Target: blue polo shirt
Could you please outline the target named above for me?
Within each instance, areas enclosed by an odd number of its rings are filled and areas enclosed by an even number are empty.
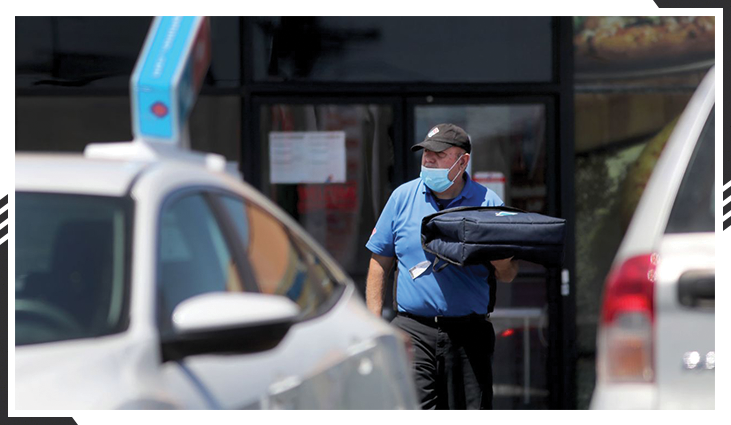
[[[398,311],[424,316],[461,316],[473,313],[486,314],[489,301],[488,269],[483,265],[461,267],[450,265],[434,274],[432,265],[414,280],[408,270],[424,261],[433,262],[435,256],[423,250],[421,244],[421,218],[440,210],[434,195],[418,177],[398,187],[391,195],[385,206],[366,246],[373,253],[388,257],[396,257],[398,269],[397,297]],[[503,202],[494,192],[475,182],[465,173],[466,179],[465,186],[459,195],[450,202],[447,208],[462,206],[503,206]]]

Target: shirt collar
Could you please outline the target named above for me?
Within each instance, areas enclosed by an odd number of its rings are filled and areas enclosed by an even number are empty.
[[[474,187],[475,183],[473,182],[469,174],[465,169],[464,175],[465,180],[465,184],[461,192],[456,199],[465,198],[471,198],[474,194]]]

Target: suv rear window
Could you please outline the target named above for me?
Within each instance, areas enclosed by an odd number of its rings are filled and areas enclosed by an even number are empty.
[[[669,218],[666,233],[678,233],[711,232],[715,231],[714,194],[715,160],[714,156],[715,140],[715,106],[710,113],[700,136],[683,179]]]

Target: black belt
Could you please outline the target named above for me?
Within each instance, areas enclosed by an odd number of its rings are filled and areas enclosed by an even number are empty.
[[[398,315],[410,318],[419,322],[432,326],[436,324],[468,323],[483,322],[489,318],[489,313],[485,314],[478,314],[474,313],[466,316],[420,316],[405,312],[397,312]]]

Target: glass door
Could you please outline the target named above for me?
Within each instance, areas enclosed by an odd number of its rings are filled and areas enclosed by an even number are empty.
[[[440,123],[452,123],[464,128],[471,137],[472,151],[468,172],[475,181],[486,186],[497,193],[507,205],[548,215],[554,202],[547,178],[548,147],[553,139],[548,131],[550,99],[521,100],[507,102],[463,103],[459,100],[433,102],[432,98],[410,100],[410,110],[413,114],[413,124],[408,145],[422,141],[433,126]],[[498,284],[496,307],[491,317],[496,333],[496,349],[494,359],[494,408],[499,409],[545,409],[550,407],[550,384],[547,378],[547,368],[549,356],[548,285],[549,272],[543,266],[521,261],[519,275],[511,284]],[[418,176],[422,150],[408,155],[410,179]]]
[[[400,156],[394,147],[395,134],[399,133],[399,127],[394,118],[401,115],[396,102],[383,104],[383,97],[377,103],[368,101],[343,103],[343,99],[294,100],[290,99],[280,101],[269,99],[254,104],[258,116],[258,174],[262,192],[293,216],[335,259],[353,279],[363,295],[370,254],[365,245],[385,203],[397,184]]]

